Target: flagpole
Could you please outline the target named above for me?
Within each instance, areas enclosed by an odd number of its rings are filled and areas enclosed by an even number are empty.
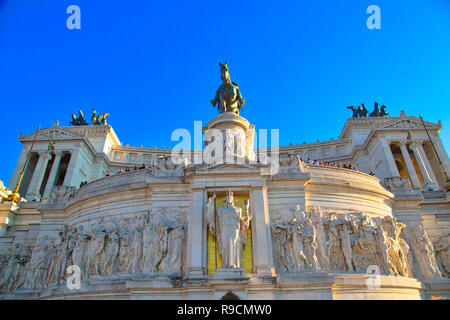
[[[40,124],[39,126],[34,137],[30,150],[29,150],[27,158],[20,175],[19,179],[13,192],[8,198],[7,201],[11,201],[17,203],[19,199],[19,196],[18,191],[21,184],[22,179],[29,160],[34,145],[41,126]]]

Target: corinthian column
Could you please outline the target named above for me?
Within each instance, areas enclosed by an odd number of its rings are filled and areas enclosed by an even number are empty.
[[[77,168],[80,153],[80,149],[76,149],[72,150],[69,165],[68,165],[63,184],[65,186],[71,186],[74,182],[75,175],[76,171],[76,166]]]
[[[399,177],[400,175],[394,158],[388,141],[384,140],[383,140],[381,144],[386,158],[387,163],[390,176],[391,177]]]
[[[10,190],[14,190],[18,182],[21,172],[22,171],[26,161],[29,149],[28,148],[24,146],[22,150],[15,169],[11,179],[8,187]]]
[[[424,181],[424,189],[431,188],[429,189],[435,190],[438,188],[436,184],[433,183],[431,179],[419,149],[419,145],[417,142],[413,141],[409,146],[411,150],[412,150],[414,154],[422,176]]]
[[[437,133],[434,133],[431,137],[433,142],[434,142],[435,147],[440,159],[441,160],[444,171],[446,171],[448,177],[449,175],[450,177],[450,160],[443,146],[442,142]]]
[[[406,166],[413,188],[421,188],[419,179],[416,172],[408,151],[406,145],[406,141],[402,141],[400,144],[400,147],[404,161],[406,165]]]
[[[48,162],[52,156],[46,151],[40,151],[39,154],[39,158],[31,180],[27,195],[27,200],[34,200],[39,201],[41,197],[39,192]]]
[[[55,153],[55,157],[47,182],[47,184],[44,191],[43,198],[49,198],[52,189],[55,182],[57,171],[58,173],[59,166],[62,156],[62,151],[56,151]]]
[[[430,177],[431,181],[435,184],[437,185],[438,183],[435,175],[433,171],[430,163],[424,149],[423,148],[423,144],[421,143],[418,144],[419,151],[421,155]]]

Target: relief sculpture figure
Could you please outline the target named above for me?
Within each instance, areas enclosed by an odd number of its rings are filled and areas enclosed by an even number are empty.
[[[422,278],[427,279],[432,279],[441,278],[442,275],[437,265],[433,246],[431,242],[426,234],[422,225],[418,225],[412,228],[411,242],[411,246],[413,254],[416,260],[419,271]]]

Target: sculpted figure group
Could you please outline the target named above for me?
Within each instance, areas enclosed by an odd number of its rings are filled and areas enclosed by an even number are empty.
[[[141,215],[134,218],[113,218],[106,221],[101,219],[93,223],[85,230],[84,226],[72,227],[65,226],[55,239],[43,234],[38,238],[32,252],[30,248],[17,245],[11,248],[6,254],[0,255],[1,268],[0,273],[0,289],[5,293],[17,288],[44,288],[62,283],[67,279],[66,271],[68,266],[75,265],[80,268],[82,279],[94,278],[107,278],[113,276],[136,274],[150,274],[154,273],[177,274],[181,273],[182,263],[182,255],[185,238],[185,224],[178,214],[168,214],[159,208],[147,215]]]
[[[279,173],[289,173],[304,172],[307,170],[306,169],[303,162],[297,154],[283,154],[279,156]]]
[[[174,162],[172,157],[166,156],[162,156],[157,159],[156,165],[152,167],[151,174],[158,177],[165,176],[184,176],[184,169],[190,164],[186,158],[180,158],[176,161],[180,163]]]
[[[441,272],[445,277],[449,278],[450,276],[450,248],[447,238],[448,240],[448,234],[447,237],[442,236],[442,237],[438,239],[434,246],[436,251],[436,255],[435,255]]]
[[[382,105],[380,109],[378,106],[380,105],[376,102],[374,104],[374,108],[373,112],[369,113],[365,106],[364,103],[360,104],[362,105],[357,107],[353,106],[348,106],[347,109],[349,109],[353,111],[352,117],[355,118],[359,117],[363,118],[367,117],[368,112],[370,117],[380,117],[389,116],[389,112],[388,114],[385,109],[388,108],[384,105]]]
[[[325,213],[314,207],[305,209],[298,205],[293,208],[287,208],[276,211],[272,227],[273,235],[276,241],[279,268],[283,271],[295,271],[302,270],[336,272],[351,272],[366,273],[369,266],[378,265],[382,274],[389,275],[411,277],[417,276],[423,279],[430,279],[442,277],[436,261],[432,244],[420,224],[412,228],[408,235],[404,234],[405,225],[396,221],[393,217],[387,216],[383,218],[370,216],[359,212],[341,214],[330,212]]]
[[[71,115],[72,119],[69,123],[69,125],[78,126],[88,126],[89,124],[84,118],[83,112],[80,109],[78,112],[78,117],[74,114]],[[110,115],[109,113],[97,114],[95,108],[91,117],[92,126],[93,125],[107,125],[106,118],[106,116]]]
[[[25,267],[31,258],[31,247],[20,245],[22,244],[16,244],[11,247],[4,253],[0,255],[0,292],[5,292],[10,291],[24,284],[26,273],[26,267]]]

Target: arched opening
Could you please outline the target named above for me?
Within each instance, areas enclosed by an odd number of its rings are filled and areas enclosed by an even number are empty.
[[[219,300],[241,300],[237,295],[230,291],[229,291]]]

